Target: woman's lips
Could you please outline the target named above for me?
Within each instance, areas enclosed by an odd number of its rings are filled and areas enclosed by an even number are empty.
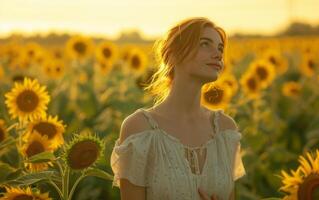
[[[207,65],[214,68],[218,70],[221,70],[221,66],[219,64],[215,64],[209,63]]]

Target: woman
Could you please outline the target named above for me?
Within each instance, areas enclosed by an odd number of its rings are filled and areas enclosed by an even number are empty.
[[[151,84],[146,88],[156,95],[156,101],[153,107],[148,109],[141,108],[137,110],[123,121],[119,137],[116,141],[111,157],[111,166],[114,173],[113,186],[120,186],[121,200],[179,200],[223,200],[234,199],[234,181],[246,174],[240,155],[240,143],[241,135],[234,120],[220,109],[211,111],[201,106],[201,87],[206,83],[216,81],[223,69],[223,53],[226,37],[224,31],[206,18],[192,18],[183,21],[171,28],[163,39],[157,42],[155,48],[161,66],[154,75]]]

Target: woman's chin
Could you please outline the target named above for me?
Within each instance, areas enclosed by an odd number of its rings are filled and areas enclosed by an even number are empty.
[[[212,82],[216,81],[218,79],[219,75],[220,74],[216,73],[214,74],[210,74],[209,76],[205,75],[207,76],[203,77],[202,81],[203,79],[205,83]]]

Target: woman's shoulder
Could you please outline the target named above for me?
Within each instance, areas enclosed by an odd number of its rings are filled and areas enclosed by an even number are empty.
[[[227,130],[231,130],[238,131],[239,129],[237,124],[235,120],[230,115],[225,113],[224,110],[220,110],[216,111],[218,112],[218,121],[219,129],[220,131]]]
[[[144,115],[140,109],[138,109],[126,117],[123,121],[121,125],[120,132],[119,140],[121,144],[126,138],[127,138],[132,136],[146,131],[147,130],[151,130],[151,128],[147,120]]]
[[[214,124],[214,126],[219,126],[217,127],[219,131],[227,130],[231,130],[238,131],[238,127],[237,124],[234,119],[230,115],[225,113],[223,109],[220,109],[212,110],[205,107],[203,107],[205,111],[214,116],[212,116],[212,120]]]

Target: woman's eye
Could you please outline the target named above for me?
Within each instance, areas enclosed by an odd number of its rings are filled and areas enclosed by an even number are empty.
[[[208,46],[208,42],[203,42],[202,41],[201,46],[204,47]]]

